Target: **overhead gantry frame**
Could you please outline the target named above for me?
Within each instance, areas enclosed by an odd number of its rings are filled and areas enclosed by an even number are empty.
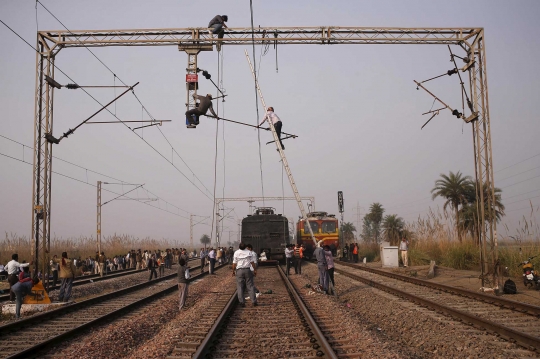
[[[327,45],[386,44],[459,45],[467,52],[470,63],[466,65],[474,110],[479,115],[472,123],[476,182],[485,184],[488,190],[486,197],[482,188],[477,188],[479,237],[483,250],[483,272],[497,274],[498,254],[495,208],[495,201],[486,63],[485,38],[484,28],[394,28],[325,26],[321,27],[266,27],[256,29],[253,38],[251,28],[228,28],[224,39],[212,39],[206,28],[100,30],[54,31],[41,31],[37,33],[35,125],[34,130],[34,158],[32,212],[32,230],[34,261],[40,265],[44,273],[48,273],[48,260],[47,253],[50,243],[52,144],[47,142],[44,137],[45,133],[53,133],[53,104],[54,88],[45,81],[45,75],[54,78],[54,61],[60,50],[65,48],[76,47],[141,46],[175,46],[188,54],[188,64],[186,77],[187,95],[186,105],[188,109],[194,106],[192,95],[196,90],[197,55],[201,51],[210,51],[218,41],[224,46],[254,44],[296,44]],[[499,279],[495,276],[493,280],[496,287]]]

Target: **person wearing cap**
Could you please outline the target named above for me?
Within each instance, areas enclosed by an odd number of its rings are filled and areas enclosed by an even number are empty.
[[[212,101],[212,95],[208,94],[205,96],[201,96],[193,93],[194,100],[199,102],[197,107],[190,110],[186,111],[185,115],[189,122],[191,127],[194,127],[199,124],[199,117],[202,115],[206,115],[209,109],[213,116],[217,118],[217,114],[213,110],[211,99]],[[195,121],[193,121],[192,115],[196,117]]]
[[[267,108],[267,111],[265,115],[260,123],[257,127],[260,128],[261,125],[266,121],[271,122],[273,125],[278,137],[282,150],[286,150],[282,142],[281,137],[282,123],[280,119],[274,112],[274,108],[271,106]]]
[[[318,242],[317,247],[314,251],[313,254],[317,261],[318,270],[319,276],[319,281],[325,293],[328,294],[328,266],[324,249],[322,248],[323,244],[322,240]]]

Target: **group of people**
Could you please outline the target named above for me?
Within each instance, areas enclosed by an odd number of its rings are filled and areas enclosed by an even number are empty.
[[[338,257],[341,257],[341,252],[342,254],[342,258],[343,258],[355,263],[358,263],[359,259],[358,252],[359,254],[359,247],[357,243],[350,242],[352,243],[348,244],[343,245],[343,252],[339,248],[338,251]]]
[[[232,260],[234,252],[233,247],[225,248],[227,247],[216,247],[218,248],[211,247],[207,248],[201,247],[199,254],[201,267],[201,273],[203,272],[205,265],[209,265],[209,273],[213,275],[215,272],[215,267],[216,263],[219,265],[225,264],[229,264]]]
[[[285,249],[286,269],[286,275],[289,276],[290,274],[290,268],[293,267],[296,275],[301,274],[302,261],[304,257],[305,246],[302,244],[288,244]]]

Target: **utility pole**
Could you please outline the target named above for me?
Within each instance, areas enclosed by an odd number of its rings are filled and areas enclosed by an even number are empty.
[[[342,191],[338,191],[338,209],[341,215],[341,221],[340,232],[339,244],[341,248],[343,247],[345,239],[344,238],[343,226],[344,218],[344,204],[343,193]]]
[[[101,252],[101,211],[102,207],[101,198],[101,191],[102,183],[101,181],[97,181],[97,229],[96,233],[97,243],[97,250],[100,254]]]
[[[190,245],[192,248],[194,244],[193,241],[193,214],[190,214]]]

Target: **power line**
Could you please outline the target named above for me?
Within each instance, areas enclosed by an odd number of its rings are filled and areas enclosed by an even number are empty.
[[[60,158],[55,156],[52,157],[56,159],[64,162],[73,166],[98,175],[115,180],[121,182],[117,184],[125,185],[131,184],[126,181],[104,174],[90,169],[71,162]],[[144,187],[143,187],[146,191],[156,198],[177,209],[184,212],[189,214],[190,212],[183,209],[167,201],[161,197],[155,194]],[[20,142],[0,134],[0,138],[1,137],[22,146],[33,150],[33,148]],[[30,162],[23,161],[25,164]],[[112,182],[108,184],[113,184]]]
[[[152,205],[146,202],[140,200],[136,198],[132,198],[121,194],[121,193],[116,192],[103,188],[102,190],[116,195],[120,195],[128,199],[136,201],[143,204],[160,210],[177,216],[189,220],[189,218],[162,208]],[[54,171],[51,171],[53,174],[61,176],[72,180],[78,182],[85,184],[92,187],[97,188],[97,186],[91,183],[86,182],[76,178]],[[1,152],[0,155],[29,165],[33,164],[17,158],[7,155]]]
[[[183,176],[202,193],[206,197],[213,202],[213,199],[209,197],[192,181],[177,167],[152,145],[142,137],[131,129],[130,127],[115,114],[107,108],[104,109],[108,112],[131,131],[135,135],[138,137],[170,164]],[[39,51],[4,22],[0,18],[0,22],[24,42],[37,53],[39,54]],[[104,105],[83,88],[79,88],[103,108]],[[71,81],[76,84],[74,80],[55,64],[52,63],[53,66]]]
[[[118,79],[123,85],[128,86],[117,74],[98,57],[95,53],[76,37],[74,38],[88,51],[113,75],[115,80]],[[190,171],[205,188],[210,194],[210,192],[198,177],[191,169],[179,154],[164,134],[160,128],[157,128],[169,145]],[[131,91],[136,100],[137,100],[144,110],[153,121],[156,121],[155,117],[150,113],[146,107],[135,93],[134,88]],[[49,10],[38,0],[35,1],[38,3],[54,18],[72,35],[74,35],[72,31],[69,29]],[[115,108],[115,116],[116,114],[116,106]]]
[[[505,197],[503,198],[504,200],[517,197],[522,195],[531,193],[539,191],[540,189],[536,189],[536,190],[526,192],[514,195],[509,197]]]
[[[502,171],[515,166],[524,162],[530,159],[540,156],[540,153],[539,153],[517,163],[511,165],[499,170],[493,172],[496,173]]]
[[[256,56],[255,47],[254,32],[254,28],[253,9],[252,0],[250,0],[251,27],[252,31],[252,41],[253,55],[254,77],[254,84],[256,108],[257,117],[256,119],[256,123],[258,126],[259,116],[258,98],[257,85],[257,71]],[[263,173],[263,169],[261,149],[260,133],[260,129],[257,130],[258,138],[258,146],[260,165],[261,186],[262,192],[263,202],[263,206],[265,205],[264,200],[264,190]]]
[[[503,187],[501,187],[501,189],[510,187],[527,181],[540,177],[540,175],[538,175],[533,177],[532,177],[525,180],[523,180],[519,182],[514,183]]]
[[[510,178],[526,173],[534,170],[540,168],[540,166],[536,166],[538,167],[535,167],[531,169],[515,174],[502,179],[497,180],[499,181],[503,181]]]

